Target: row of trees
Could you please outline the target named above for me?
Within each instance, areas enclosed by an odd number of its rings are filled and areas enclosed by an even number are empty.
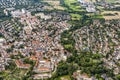
[[[74,39],[72,37],[72,33],[68,31],[64,31],[61,35],[62,39],[61,37],[61,42],[65,49],[69,51],[70,52],[74,52],[75,51],[74,47],[75,43]]]

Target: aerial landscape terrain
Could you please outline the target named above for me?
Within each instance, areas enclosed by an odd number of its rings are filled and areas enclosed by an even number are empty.
[[[120,80],[120,0],[0,0],[0,80]]]

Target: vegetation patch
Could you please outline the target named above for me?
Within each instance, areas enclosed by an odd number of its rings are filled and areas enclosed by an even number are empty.
[[[64,0],[65,5],[67,6],[69,10],[75,11],[79,11],[77,12],[81,11],[81,9],[80,11],[81,7],[77,0]]]
[[[78,14],[71,14],[72,21],[73,20],[80,20],[82,16]]]

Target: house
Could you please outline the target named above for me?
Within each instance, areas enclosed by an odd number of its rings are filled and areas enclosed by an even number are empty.
[[[46,79],[51,77],[53,75],[49,74],[43,73],[45,74],[36,74],[33,76],[35,80],[38,79]]]
[[[1,64],[0,65],[0,72],[4,70],[5,70],[5,66]]]
[[[87,8],[86,6],[86,11],[89,12],[96,12],[96,10],[94,6],[88,6]]]
[[[0,38],[0,45],[2,45],[5,41],[5,39],[4,38]]]
[[[15,62],[18,68],[22,68],[26,69],[30,68],[30,64],[25,64],[20,60],[16,60]]]
[[[76,71],[78,72],[74,72],[72,76],[73,76],[74,79],[79,80],[97,80],[93,77],[90,77],[86,74],[80,74],[80,71]]]
[[[51,61],[45,60],[37,60],[36,63],[37,61],[35,69],[33,70],[38,73],[51,72],[54,68],[53,63],[52,65]]]

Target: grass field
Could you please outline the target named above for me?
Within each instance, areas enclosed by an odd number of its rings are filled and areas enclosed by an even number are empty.
[[[80,20],[82,16],[78,14],[71,14],[71,19],[74,20]]]
[[[118,0],[106,0],[106,2],[111,3],[117,3],[115,2],[120,0]]]
[[[74,11],[82,11],[80,9],[81,7],[77,0],[64,0],[66,6],[67,5],[69,8],[70,9]]]
[[[81,8],[80,3],[79,5],[78,0],[64,0],[65,5],[67,6],[66,10],[73,12],[80,12],[78,13],[82,12],[85,12],[85,10]],[[80,20],[82,16],[79,14],[75,13],[71,13],[70,15],[72,20]]]

